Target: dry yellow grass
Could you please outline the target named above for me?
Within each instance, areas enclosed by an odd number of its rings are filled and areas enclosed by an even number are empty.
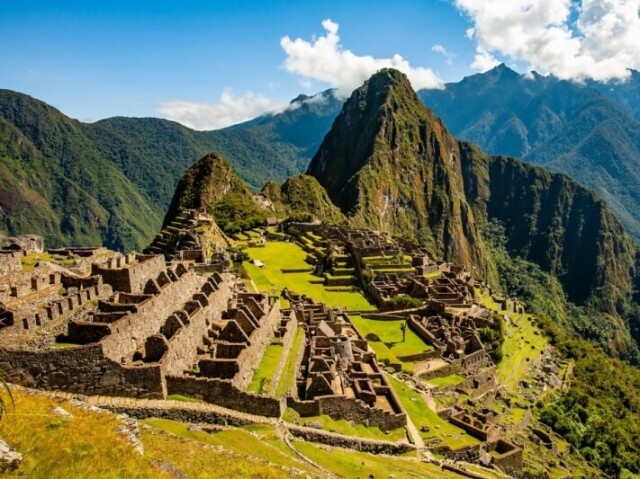
[[[0,422],[0,436],[23,455],[23,461],[18,470],[3,474],[9,477],[45,478],[49,479],[100,478],[170,478],[174,476],[160,469],[154,462],[163,461],[177,467],[192,478],[228,478],[257,477],[271,479],[289,477],[288,471],[281,466],[269,464],[264,459],[243,455],[236,452],[172,434],[153,428],[142,428],[141,433],[145,454],[141,456],[115,429],[120,423],[113,414],[91,412],[76,408],[65,402],[42,395],[27,394],[19,390],[14,390],[15,407],[9,407],[6,415]],[[57,405],[74,415],[72,419],[61,418],[52,412]]]

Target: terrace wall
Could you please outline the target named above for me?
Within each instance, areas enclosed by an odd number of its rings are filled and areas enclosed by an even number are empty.
[[[228,302],[232,295],[231,289],[226,286],[215,290],[206,297],[207,305],[202,308],[195,311],[189,317],[189,323],[178,330],[169,340],[169,349],[161,361],[164,374],[179,374],[193,365],[197,359],[198,353],[198,349],[202,344],[202,340],[203,336],[207,330],[210,321],[214,315],[218,316],[226,309]],[[167,318],[162,320],[165,322]]]
[[[207,378],[201,378],[182,376],[166,376],[167,394],[182,394],[224,407],[251,414],[270,417],[280,417],[284,410],[284,403],[278,399],[257,395],[240,390],[233,385],[231,381]]]
[[[365,402],[354,398],[347,398],[343,396],[335,396],[318,396],[312,401],[301,401],[291,398],[287,398],[287,405],[296,411],[303,417],[315,416],[325,414],[336,420],[344,419],[348,421],[352,421],[359,424],[364,424],[370,427],[378,427],[382,430],[389,430],[405,426],[407,422],[406,414],[404,412],[400,413],[393,413],[377,408],[368,406]]]
[[[139,304],[135,305],[137,312],[127,315],[110,325],[112,333],[104,338],[102,342],[106,355],[118,362],[131,356],[146,338],[157,333],[168,317],[178,308],[183,306],[199,290],[203,283],[203,279],[194,273],[190,271],[185,273],[176,281],[168,283],[161,288],[161,293],[153,296]],[[164,261],[162,263],[164,272]]]
[[[159,364],[145,367],[124,367],[107,358],[100,343],[65,349],[52,349],[45,351],[20,351],[8,350],[0,351],[0,366],[7,371],[12,382],[28,387],[49,390],[60,390],[84,394],[92,394],[159,398],[164,396],[165,389]]]
[[[259,319],[259,327],[251,334],[250,341],[250,345],[242,350],[237,360],[239,368],[232,381],[233,385],[240,390],[244,390],[250,383],[254,372],[259,365],[266,349],[273,339],[275,330],[276,330],[281,320],[280,307],[280,301],[277,299],[265,316]]]
[[[163,255],[135,255],[135,257],[126,256],[115,258],[109,261],[107,267],[96,264],[92,265],[91,275],[101,275],[105,283],[110,284],[114,290],[130,293],[140,293],[144,291],[144,288],[149,278],[156,278],[159,274],[165,270],[165,261]]]

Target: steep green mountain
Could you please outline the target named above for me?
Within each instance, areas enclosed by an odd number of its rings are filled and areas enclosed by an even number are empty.
[[[602,308],[612,313],[623,309],[621,301],[629,296],[634,272],[635,250],[633,243],[606,204],[593,193],[564,175],[551,173],[544,169],[528,165],[515,159],[501,156],[489,157],[472,144],[461,142],[462,164],[466,195],[479,217],[500,221],[506,227],[507,249],[513,256],[518,256],[535,263],[559,279],[570,301],[582,305],[591,297],[612,300],[613,304],[602,304]]]
[[[533,262],[559,279],[570,301],[580,304],[597,299],[602,310],[614,314],[630,298],[635,257],[634,245],[614,215],[596,195],[563,175],[550,173],[512,158],[488,156],[473,144],[457,141],[449,134],[441,121],[422,105],[405,75],[393,70],[381,70],[351,95],[310,165],[309,172],[326,188],[329,195],[354,224],[419,238],[426,243],[430,243],[447,258],[479,270],[491,279],[495,265],[484,243],[481,230],[491,219],[505,224],[507,250],[510,255]]]
[[[422,90],[418,93],[423,102],[433,108],[443,119],[457,137],[474,142],[491,154],[501,154],[520,157],[525,161],[564,173],[597,192],[608,204],[635,239],[640,239],[640,191],[637,186],[640,181],[640,123],[631,116],[640,106],[637,73],[626,84],[603,84],[591,83],[587,86],[535,74],[521,75],[501,65],[485,73],[468,77],[457,83],[447,84],[444,90]]]
[[[334,203],[348,216],[354,225],[367,227],[396,234],[417,237],[418,233],[429,240],[443,256],[469,267],[484,267],[486,258],[481,237],[474,220],[474,214],[465,198],[458,143],[447,131],[441,121],[422,105],[405,75],[396,70],[385,69],[374,75],[361,87],[355,91],[346,103],[310,164],[308,174],[315,176],[326,189]]]
[[[263,224],[267,214],[266,210],[258,206],[253,199],[252,194],[243,182],[234,172],[229,164],[217,152],[206,155],[197,161],[182,175],[163,221],[163,229],[174,222],[184,209],[203,209],[214,217],[215,221],[226,234],[251,228]]]
[[[114,249],[139,249],[147,245],[161,224],[162,214],[168,206],[180,176],[195,160],[214,150],[219,151],[233,164],[240,177],[257,191],[269,178],[281,182],[303,171],[341,104],[331,90],[312,97],[299,97],[284,111],[275,115],[267,115],[229,129],[207,132],[194,131],[174,122],[150,118],[112,118],[87,125],[67,117],[54,108],[28,96],[7,90],[0,90],[0,231],[11,235],[32,232],[44,235],[50,247],[65,244],[104,244]]]
[[[103,243],[115,249],[129,249],[141,244],[153,235],[155,225],[159,224],[160,215],[119,168],[103,157],[84,132],[84,125],[63,115],[52,107],[23,95],[0,91],[0,170],[2,177],[0,188],[0,228],[9,234],[32,232],[45,235],[49,246],[76,244],[93,245]]]
[[[316,178],[308,175],[298,175],[288,179],[281,187],[272,181],[267,182],[260,193],[273,203],[277,214],[283,218],[292,218],[308,220],[316,220],[336,224],[345,222],[345,217],[341,212],[331,201],[326,191],[319,183]]]

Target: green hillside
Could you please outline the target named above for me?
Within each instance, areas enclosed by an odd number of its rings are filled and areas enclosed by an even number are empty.
[[[232,128],[207,132],[194,131],[174,122],[151,118],[113,118],[89,124],[70,119],[54,108],[29,96],[7,90],[0,90],[0,170],[3,180],[0,190],[0,231],[9,234],[39,233],[45,236],[49,246],[69,244],[103,245],[120,250],[141,249],[151,240],[161,224],[163,214],[170,202],[179,177],[195,161],[212,151],[220,151],[249,186],[258,191],[270,178],[280,182],[303,171],[342,102],[329,91],[310,97],[299,97],[281,114],[264,116]]]

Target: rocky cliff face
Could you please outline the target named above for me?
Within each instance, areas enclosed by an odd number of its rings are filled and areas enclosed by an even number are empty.
[[[542,168],[529,165],[515,159],[501,156],[489,157],[472,144],[460,142],[466,195],[472,205],[477,217],[499,220],[506,228],[507,248],[511,254],[532,261],[559,278],[570,301],[580,304],[595,296],[603,309],[612,312],[620,309],[622,299],[629,296],[634,270],[635,247],[617,219],[598,196],[564,175],[551,173]]]
[[[327,190],[331,199],[350,219],[356,226],[364,226],[402,236],[418,237],[445,257],[472,268],[485,265],[484,247],[472,210],[465,197],[461,169],[459,145],[433,113],[423,106],[405,75],[395,70],[386,69],[380,71],[354,92],[343,108],[310,164],[308,173],[316,178]]]
[[[596,195],[567,177],[505,157],[490,157],[473,144],[458,141],[450,135],[440,119],[423,106],[404,75],[394,70],[381,70],[351,95],[311,163],[308,171],[326,188],[332,199],[356,226],[363,226],[417,238],[445,257],[475,270],[481,276],[492,278],[494,268],[481,234],[481,226],[489,220],[498,220],[506,226],[508,253],[534,262],[559,278],[570,300],[579,304],[595,297],[603,309],[614,313],[629,296],[634,269],[635,247],[616,218]]]

